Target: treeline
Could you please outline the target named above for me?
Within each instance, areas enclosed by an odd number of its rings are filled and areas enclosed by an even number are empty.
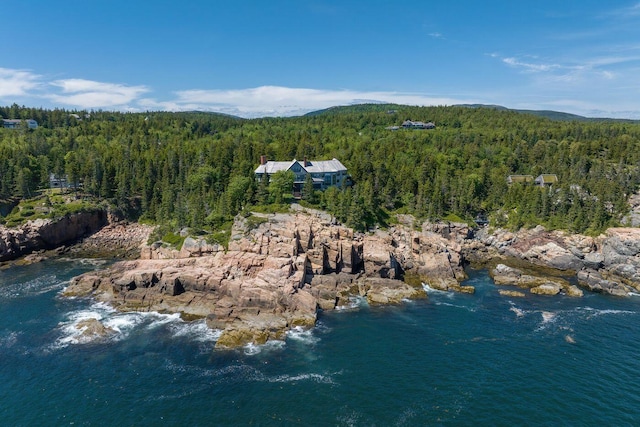
[[[40,189],[48,187],[51,172],[81,186],[83,191],[122,207],[138,206],[141,217],[158,223],[199,228],[215,227],[250,205],[282,202],[282,186],[261,186],[252,179],[262,154],[273,160],[338,158],[349,170],[354,186],[320,193],[306,191],[304,199],[333,213],[340,220],[361,230],[386,221],[389,212],[407,212],[426,220],[457,216],[468,220],[485,213],[495,225],[516,227],[537,225],[594,233],[617,224],[627,210],[627,196],[638,189],[640,182],[640,124],[617,122],[561,122],[510,111],[461,107],[412,107],[393,105],[373,105],[328,110],[316,115],[291,118],[269,118],[248,120],[208,113],[154,113],[70,112],[62,110],[35,110],[14,106],[0,109],[2,117],[37,119],[41,127],[34,130],[0,130],[0,198],[31,197]],[[538,175],[542,173],[556,174],[559,182],[550,189],[518,184],[507,186],[506,177],[511,174]],[[406,119],[435,122],[436,130],[386,130],[386,126],[399,125]]]

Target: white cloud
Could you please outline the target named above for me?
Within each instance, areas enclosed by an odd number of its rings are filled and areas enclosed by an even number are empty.
[[[0,98],[22,96],[28,95],[29,91],[38,87],[40,83],[41,76],[33,73],[27,70],[18,70],[14,69],[0,68]]]
[[[61,88],[63,93],[51,93],[44,96],[58,103],[84,108],[106,108],[121,107],[118,109],[132,109],[128,105],[137,100],[141,95],[150,91],[146,86],[130,86],[122,84],[106,83],[82,79],[66,79],[50,82],[50,85]]]
[[[640,15],[640,2],[636,2],[636,3],[630,6],[615,9],[606,14],[605,13],[605,17],[610,16],[617,18],[621,18],[628,19],[636,17]]]
[[[551,71],[556,69],[567,68],[562,66],[558,64],[537,64],[525,62],[521,61],[516,58],[512,57],[508,57],[500,59],[505,63],[514,67],[522,68],[526,71],[531,72],[544,72]],[[498,56],[492,53],[491,57],[496,57]]]
[[[304,88],[292,88],[277,86],[262,86],[254,88],[231,90],[205,90],[197,89],[176,92],[177,98],[171,101],[165,102],[148,99],[143,99],[138,102],[141,106],[151,109],[161,109],[183,111],[192,110],[215,111],[247,117],[274,116],[290,116],[338,105],[347,105],[366,102],[383,102],[413,105],[446,105],[477,102],[476,100],[433,97],[425,94],[378,91],[323,90]]]
[[[514,57],[503,57],[497,54],[490,54],[491,58],[496,58],[513,68],[521,70],[525,74],[532,74],[534,81],[547,84],[557,82],[564,84],[599,84],[606,80],[611,81],[620,79],[623,74],[623,71],[615,71],[605,68],[618,67],[634,62],[640,61],[640,56],[634,52],[631,54],[594,56],[569,63],[547,63],[527,61]],[[628,51],[636,51],[635,47],[627,50]],[[531,55],[527,58],[536,58]]]
[[[640,69],[636,63],[640,58],[638,45],[624,48],[572,62],[565,61],[541,60],[532,55],[508,56],[497,53],[487,54],[499,63],[519,71],[527,80],[517,82],[517,88],[505,82],[505,86],[482,89],[480,85],[475,93],[452,94],[441,96],[419,92],[336,90],[266,86],[242,89],[194,89],[175,92],[166,96],[154,94],[149,86],[102,82],[83,79],[51,79],[26,70],[0,68],[0,102],[7,104],[41,105],[51,108],[66,106],[85,109],[105,109],[117,111],[141,111],[148,110],[181,111],[199,110],[225,113],[247,118],[271,116],[293,116],[333,106],[380,102],[422,106],[482,103],[503,105],[512,108],[537,109],[551,109],[589,116],[632,118],[640,118],[637,99],[640,94]]]

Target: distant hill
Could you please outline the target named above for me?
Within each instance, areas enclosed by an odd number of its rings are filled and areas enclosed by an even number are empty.
[[[454,107],[481,108],[492,109],[498,111],[511,111],[524,114],[528,114],[557,121],[603,122],[602,121],[624,122],[633,123],[640,123],[640,120],[604,118],[591,118],[569,113],[550,110],[539,110],[511,109],[500,105],[482,104],[458,104]],[[346,106],[337,106],[310,112],[303,116],[315,116],[329,114],[362,113],[363,112],[395,112],[400,109],[410,107],[406,105],[378,103],[366,103]]]
[[[397,104],[379,103],[362,103],[364,104],[359,104],[344,106],[336,106],[307,113],[303,116],[315,116],[329,114],[358,113],[361,112],[390,112],[406,106]]]
[[[569,113],[550,110],[537,110],[515,109],[510,109],[506,107],[498,105],[478,104],[460,104],[456,106],[475,108],[486,108],[501,111],[512,111],[525,114],[529,114],[545,118],[556,121],[574,121],[591,122],[612,121],[619,122],[640,123],[640,120],[606,118],[591,118]]]
[[[219,112],[205,111],[193,110],[191,111],[177,112],[172,114],[178,114],[204,116],[214,116],[228,118],[232,119],[245,120],[244,118],[234,115]]]

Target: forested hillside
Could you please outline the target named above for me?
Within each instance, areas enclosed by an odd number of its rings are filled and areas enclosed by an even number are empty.
[[[250,205],[267,205],[283,198],[277,185],[261,186],[254,183],[253,172],[263,154],[271,160],[312,159],[317,160],[337,158],[346,166],[354,182],[351,188],[329,190],[324,193],[305,193],[306,200],[332,212],[338,219],[360,230],[389,220],[391,212],[404,212],[428,219],[454,218],[472,219],[478,214],[487,214],[493,225],[515,227],[537,225],[593,233],[618,223],[627,209],[627,197],[640,185],[640,125],[634,123],[554,121],[532,115],[484,108],[452,107],[414,107],[375,104],[326,110],[311,116],[246,120],[207,113],[120,113],[30,109],[14,106],[0,109],[1,118],[35,118],[41,126],[37,129],[0,129],[0,199],[30,198],[49,185],[49,173],[68,177],[69,181],[79,185],[78,197],[87,194],[106,201],[146,220],[170,226],[214,229]],[[558,182],[550,189],[521,184],[507,185],[508,174],[538,175],[542,173],[557,174]],[[386,130],[386,126],[399,125],[406,119],[435,122],[436,130]]]

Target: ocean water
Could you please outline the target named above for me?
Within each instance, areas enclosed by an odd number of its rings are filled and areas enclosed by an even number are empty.
[[[6,426],[75,425],[154,426],[158,425],[217,426],[226,425],[289,426],[550,425],[640,425],[640,297],[616,298],[591,293],[582,298],[532,296],[518,299],[500,296],[486,272],[473,270],[467,284],[476,286],[476,295],[467,295],[428,290],[428,299],[387,307],[370,307],[359,298],[341,310],[321,314],[315,330],[291,332],[285,341],[227,351],[213,350],[218,334],[200,322],[186,323],[174,315],[118,313],[87,298],[65,299],[58,297],[70,277],[101,266],[100,262],[85,260],[57,260],[0,271],[0,421]],[[73,325],[86,318],[97,318],[118,332],[106,340],[84,340]]]

